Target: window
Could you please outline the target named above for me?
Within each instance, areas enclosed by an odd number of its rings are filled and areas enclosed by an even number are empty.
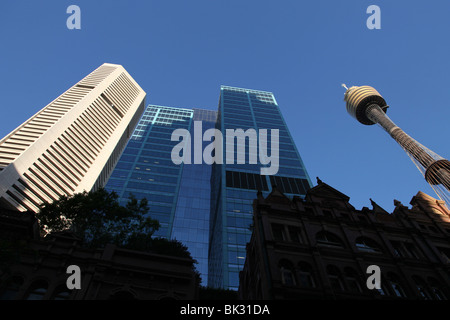
[[[405,250],[411,258],[420,259],[421,257],[420,253],[419,252],[415,246],[411,243],[404,243],[404,246]]]
[[[282,277],[282,281],[284,285],[293,286],[295,285],[295,279],[292,270],[288,269],[284,267],[281,267]]]
[[[391,281],[391,285],[396,295],[396,296],[401,297],[406,297],[406,295],[401,285],[396,281]]]
[[[437,300],[447,300],[446,296],[445,296],[440,288],[433,286],[432,289],[432,291],[435,296]]]
[[[313,275],[311,266],[308,264],[300,261],[299,266],[299,273],[298,271],[299,277],[299,283],[300,287],[305,288],[312,288],[316,287],[315,281]]]
[[[392,273],[391,273],[389,274],[388,275],[388,280],[393,291],[396,296],[399,297],[403,298],[407,297],[407,296],[398,276]]]
[[[316,240],[318,245],[343,248],[344,246],[341,239],[335,235],[329,232],[325,231],[321,231],[316,234]]]
[[[441,254],[443,258],[445,263],[450,263],[450,248],[439,247],[438,249]]]
[[[391,245],[392,245],[394,251],[394,255],[397,257],[405,257],[406,255],[404,251],[403,247],[400,242],[396,241],[391,241]]]
[[[66,285],[62,285],[58,287],[57,287],[54,292],[52,298],[52,300],[67,300],[69,297],[71,293],[70,289],[69,291]]]
[[[309,188],[308,184],[306,179],[295,178],[291,178],[279,176],[275,176],[271,175],[270,180],[272,186],[276,185],[279,191],[284,193],[299,194],[306,194],[306,192]],[[294,166],[298,166],[298,160],[291,164]],[[282,160],[282,164],[286,165],[287,160]]]
[[[383,283],[385,282],[381,282],[380,287],[380,289],[376,289],[380,295],[385,296],[389,295],[389,292],[385,284]]]
[[[434,278],[429,277],[428,279],[428,283],[430,287],[431,291],[434,295],[437,300],[447,300],[447,296],[444,293],[441,284]]]
[[[394,255],[398,257],[420,259],[422,256],[415,246],[411,243],[405,242],[395,241],[391,241],[392,246],[394,250]]]
[[[296,285],[295,276],[294,276],[292,264],[288,261],[286,260],[282,260],[279,265],[281,276],[282,283],[287,286],[294,286]]]
[[[360,251],[376,253],[381,253],[381,251],[377,243],[373,240],[369,238],[365,237],[359,237],[358,239],[357,237],[355,244],[358,250]]]
[[[391,295],[390,289],[390,285],[388,286],[389,283],[386,279],[386,281],[382,278],[380,280],[380,288],[378,289],[376,289],[379,295],[383,296],[387,296]],[[381,275],[382,276],[383,278],[383,275]]]
[[[360,282],[360,278],[355,270],[349,267],[348,267],[344,269],[346,282],[350,291],[359,293],[363,292]]]
[[[338,268],[331,265],[327,267],[327,273],[332,287],[335,292],[342,292],[345,290],[344,287],[340,272]]]
[[[284,226],[280,224],[272,224],[272,229],[273,237],[275,241],[284,241],[286,240],[285,229],[284,231]]]
[[[48,285],[45,281],[41,280],[39,281],[35,281],[31,286],[25,298],[25,300],[42,300],[45,295],[47,292]]]
[[[422,298],[427,300],[431,300],[431,295],[427,288],[426,289],[425,283],[422,278],[421,278],[417,276],[413,276],[412,278],[415,283],[417,291]]]
[[[288,227],[289,231],[290,239],[292,242],[301,243],[303,242],[302,238],[301,229],[297,227]]]
[[[257,174],[243,172],[231,171],[226,170],[226,183],[227,187],[236,188],[248,189],[264,191],[268,191],[267,182],[265,176]]]

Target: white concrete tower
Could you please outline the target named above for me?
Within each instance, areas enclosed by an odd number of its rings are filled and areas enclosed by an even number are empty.
[[[39,212],[39,207],[44,201],[51,202],[63,195],[68,195],[79,192],[94,190],[104,185],[121,154],[135,126],[144,110],[146,94],[122,66],[105,63],[92,72],[30,118],[0,141],[0,206],[21,211]]]

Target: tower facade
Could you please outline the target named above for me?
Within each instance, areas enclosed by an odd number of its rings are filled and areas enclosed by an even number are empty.
[[[56,201],[60,196],[97,189],[105,184],[144,109],[144,103],[146,94],[122,66],[105,63],[73,86],[0,141],[0,205],[13,210],[38,212],[40,203]]]
[[[201,122],[203,131],[214,127],[216,120],[217,112],[209,110],[178,108],[153,105],[149,105],[142,116],[106,186],[108,190],[116,192],[119,196],[119,202],[125,206],[131,193],[138,199],[146,198],[149,202],[149,215],[160,222],[161,227],[154,235],[179,240],[186,246],[193,257],[198,263],[197,270],[201,273],[203,284],[206,285],[208,269],[208,250],[211,166],[204,163],[190,163],[175,164],[171,158],[171,152],[177,142],[171,140],[172,133],[177,129],[186,130],[194,137],[194,121]],[[194,151],[192,144],[191,155]]]
[[[411,209],[396,200],[394,212],[387,212],[371,199],[372,208],[355,209],[348,196],[319,180],[318,184],[307,192],[305,199],[289,199],[275,188],[266,198],[261,195],[254,201],[254,231],[247,247],[247,259],[240,280],[240,300],[319,300],[323,299],[344,300],[448,300],[450,296],[450,247],[447,234],[450,229],[450,212],[441,201],[419,192],[411,200]],[[373,266],[378,266],[381,275],[378,289],[369,286]]]
[[[308,175],[273,95],[269,92],[222,86],[218,111],[148,105],[105,188],[118,193],[121,204],[125,204],[132,193],[138,200],[145,197],[149,202],[149,215],[160,221],[161,227],[154,235],[179,240],[184,244],[198,263],[197,268],[201,275],[202,285],[238,290],[238,275],[244,264],[246,243],[250,240],[252,219],[252,202],[259,190],[268,195],[274,184],[289,196],[304,196],[311,185]],[[260,150],[253,148],[249,138],[229,140],[228,130],[244,134],[256,133],[257,146],[261,147],[258,133],[267,130],[266,143],[266,157],[261,157]],[[172,158],[172,150],[183,141],[189,141],[190,146],[183,149],[184,162],[176,164]],[[182,140],[172,139],[172,134],[177,130],[184,130],[189,137]],[[216,136],[208,138],[206,133],[215,129],[221,132],[221,144]],[[214,160],[211,164],[205,157],[212,144],[215,150],[210,155]],[[277,130],[277,145],[272,145],[272,130]],[[264,159],[251,164],[250,158],[257,156]],[[264,168],[272,170],[272,174],[262,174]],[[191,153],[186,157],[187,149]]]
[[[230,157],[222,164],[213,164],[211,182],[211,211],[210,228],[208,286],[237,290],[239,283],[239,272],[243,269],[246,253],[246,244],[250,238],[252,230],[252,216],[253,212],[252,203],[259,190],[266,196],[275,184],[279,190],[290,196],[304,196],[311,185],[309,177],[273,94],[270,92],[225,86],[221,86],[217,122],[216,127],[225,133],[229,130],[241,129],[245,131],[254,129],[257,134],[267,130],[267,145],[272,160],[270,164],[265,164],[260,157],[256,164],[249,163],[251,158],[256,151],[261,157],[261,147],[265,147],[259,143],[257,151],[251,148],[251,138],[240,141],[236,138],[231,145],[232,140],[227,138],[226,148],[234,148],[232,162]],[[276,161],[278,168],[266,175],[261,169],[276,165]],[[273,144],[272,136],[278,133],[278,147]],[[246,162],[239,163],[238,158],[240,153],[244,153]]]

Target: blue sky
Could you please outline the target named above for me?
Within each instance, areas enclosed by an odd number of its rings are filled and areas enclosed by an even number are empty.
[[[424,1],[350,0],[333,1],[267,0],[207,0],[49,1],[3,0],[0,5],[0,138],[6,135],[51,101],[104,62],[122,64],[147,93],[147,103],[181,107],[196,107],[217,110],[220,84],[269,91],[274,93],[304,162],[314,183],[317,177],[349,196],[352,204],[357,208],[370,205],[370,197],[391,213],[394,198],[406,205],[419,190],[436,197],[404,151],[379,127],[361,125],[346,113],[341,84],[374,86],[385,98],[390,106],[388,114],[395,123],[420,142],[445,158],[450,158],[448,147],[450,104],[450,17],[450,2],[443,0]],[[381,30],[370,30],[366,27],[367,7],[374,4],[381,8]],[[66,8],[73,3],[81,8],[81,30],[68,30]]]

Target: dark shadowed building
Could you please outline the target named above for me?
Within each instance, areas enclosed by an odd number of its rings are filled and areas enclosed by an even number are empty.
[[[355,209],[349,202],[349,197],[336,190],[318,179],[318,185],[308,191],[305,200],[295,196],[292,200],[275,188],[265,199],[260,192],[254,203],[253,233],[247,247],[247,254],[244,268],[240,275],[239,295],[241,299],[417,299],[446,300],[450,298],[450,213],[443,202],[420,192],[411,199],[411,209],[395,200],[394,213],[388,213],[371,200],[373,208]],[[381,288],[369,290],[366,282],[371,273],[366,273],[369,265],[379,266],[381,273]]]
[[[0,300],[170,300],[190,300],[198,298],[199,279],[194,267],[194,262],[191,258],[174,255],[125,249],[112,245],[97,249],[91,249],[81,246],[79,239],[69,232],[63,232],[48,236],[50,239],[43,240],[37,237],[37,229],[36,220],[24,213],[3,211],[0,217],[0,225],[11,232],[1,234],[0,261]],[[66,273],[70,265],[77,265],[81,271],[81,289],[68,290],[66,282],[71,274]]]

